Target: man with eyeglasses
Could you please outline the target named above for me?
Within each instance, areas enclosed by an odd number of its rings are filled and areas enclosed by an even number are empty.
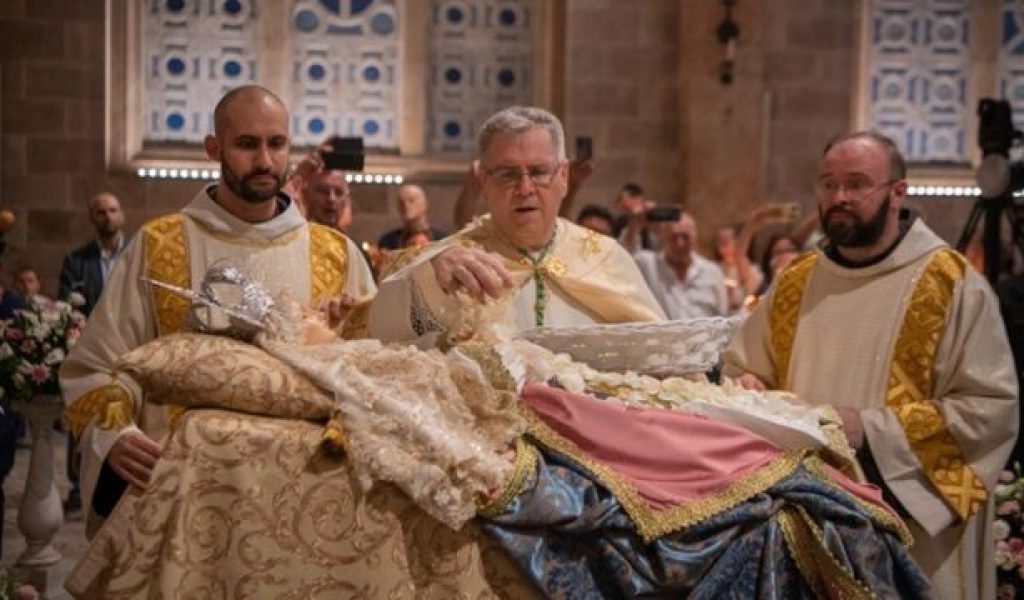
[[[872,132],[858,132],[839,137],[825,148],[815,189],[825,239],[820,249],[796,259],[781,275],[737,335],[726,354],[724,372],[749,388],[789,390],[803,402],[835,406],[867,479],[880,487],[886,500],[904,516],[916,540],[910,551],[933,583],[936,598],[995,598],[992,525],[994,487],[1018,431],[1017,382],[996,299],[984,279],[903,205],[907,195],[905,162],[891,139]]]
[[[451,238],[433,244],[405,266],[384,279],[370,312],[370,334],[386,341],[415,341],[426,347],[453,336],[472,335],[474,323],[467,323],[467,316],[485,302],[487,316],[476,320],[502,323],[515,330],[615,322],[663,320],[664,315],[628,253],[613,240],[558,217],[559,208],[568,191],[563,128],[555,116],[539,108],[513,107],[498,112],[483,124],[479,137],[479,159],[474,172],[490,212]]]

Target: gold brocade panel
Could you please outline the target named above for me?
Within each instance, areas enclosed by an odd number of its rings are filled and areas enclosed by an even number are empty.
[[[311,305],[317,306],[324,301],[341,295],[345,286],[348,269],[348,247],[345,236],[339,232],[318,224],[309,223],[310,239],[310,257]]]
[[[798,258],[785,270],[780,274],[769,316],[771,339],[778,389],[788,389],[788,375],[792,348],[794,343],[799,317],[799,310],[810,275],[818,259],[817,253],[809,253]]]
[[[967,519],[984,505],[988,493],[984,484],[964,458],[962,450],[950,432],[947,423],[932,398],[934,358],[946,323],[948,310],[956,284],[962,279],[966,268],[964,256],[944,248],[934,255],[914,290],[895,345],[889,378],[886,404],[896,415],[907,436],[911,449],[921,462],[925,472],[946,500],[962,519]]]
[[[156,219],[146,224],[142,231],[145,250],[146,274],[149,278],[184,288],[191,288],[190,266],[183,214],[173,214]],[[152,286],[152,298],[157,320],[158,335],[166,335],[183,331],[190,305],[188,300],[168,290]]]

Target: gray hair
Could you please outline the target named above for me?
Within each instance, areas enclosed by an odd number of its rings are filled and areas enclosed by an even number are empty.
[[[549,132],[559,161],[566,161],[565,138],[562,124],[556,116],[546,110],[535,107],[513,106],[495,113],[486,120],[481,128],[478,138],[478,153],[482,158],[494,137],[500,134],[521,134],[536,128],[543,128]]]

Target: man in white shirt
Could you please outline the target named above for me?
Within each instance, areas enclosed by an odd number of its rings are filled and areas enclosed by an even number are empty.
[[[690,215],[682,213],[678,220],[659,224],[658,233],[661,243],[661,251],[640,250],[635,253],[634,257],[648,285],[669,318],[675,320],[727,315],[728,303],[723,274],[718,266],[694,252],[693,247],[697,239],[696,223]]]

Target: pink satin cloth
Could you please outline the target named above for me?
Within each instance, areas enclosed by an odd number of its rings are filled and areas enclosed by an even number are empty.
[[[782,450],[742,427],[696,415],[660,408],[627,406],[565,391],[542,384],[530,383],[524,387],[522,398],[546,425],[563,437],[575,443],[583,453],[624,477],[653,508],[659,510],[715,494],[781,456]]]
[[[570,392],[538,383],[529,383],[523,389],[522,398],[544,423],[562,437],[574,443],[584,454],[625,478],[654,509],[659,510],[710,496],[726,489],[733,483],[760,469],[784,453],[770,442],[740,426],[678,411],[651,407],[633,407]],[[897,515],[883,500],[880,490],[874,485],[855,482],[831,466],[825,464],[825,470],[832,482],[860,499]]]

